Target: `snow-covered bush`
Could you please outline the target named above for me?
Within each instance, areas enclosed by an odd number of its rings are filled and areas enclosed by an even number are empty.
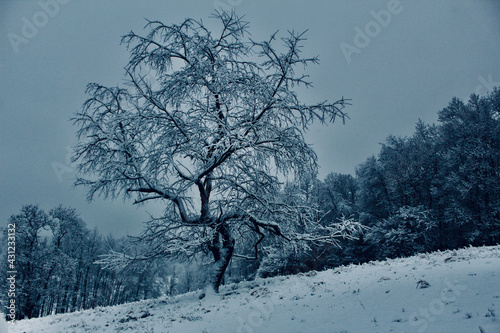
[[[434,245],[437,229],[437,223],[428,210],[425,210],[422,206],[416,207],[410,207],[406,206],[399,209],[397,213],[377,223],[366,235],[366,241],[376,248],[379,258],[390,257],[410,256],[416,253],[430,251]]]

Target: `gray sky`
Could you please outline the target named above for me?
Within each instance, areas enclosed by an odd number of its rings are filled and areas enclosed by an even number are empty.
[[[129,202],[102,200],[86,203],[84,189],[72,187],[75,174],[67,160],[69,147],[76,143],[75,128],[68,119],[81,108],[85,98],[84,92],[86,84],[93,82],[114,86],[123,82],[123,70],[128,58],[126,48],[119,44],[121,36],[132,30],[141,32],[146,18],[167,24],[180,22],[186,17],[201,18],[207,23],[215,7],[231,6],[249,22],[253,40],[263,40],[277,30],[308,30],[303,55],[319,55],[321,62],[308,71],[315,86],[303,97],[305,101],[335,100],[343,96],[352,99],[353,105],[346,109],[351,119],[344,125],[337,123],[328,127],[314,126],[307,137],[318,153],[321,179],[330,172],[353,173],[356,166],[378,151],[382,142],[391,134],[402,136],[411,135],[418,118],[430,123],[437,121],[437,113],[455,96],[466,100],[473,91],[484,95],[494,85],[500,85],[500,1],[424,1],[410,0],[350,1],[234,0],[150,1],[58,0],[25,1],[1,0],[0,5],[0,219],[5,222],[10,215],[18,213],[22,205],[36,203],[47,210],[61,204],[75,208],[90,227],[97,226],[100,231],[117,235],[136,234],[141,230],[141,222],[147,218],[146,211],[159,212],[158,206],[135,207]]]

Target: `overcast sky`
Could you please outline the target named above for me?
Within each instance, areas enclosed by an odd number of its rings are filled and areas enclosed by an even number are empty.
[[[333,101],[342,97],[352,99],[352,105],[346,110],[351,118],[345,124],[337,123],[328,127],[314,126],[307,137],[318,153],[321,179],[331,172],[354,173],[356,165],[377,152],[388,135],[410,136],[418,119],[431,123],[437,121],[437,113],[455,96],[466,100],[473,91],[484,95],[494,85],[500,85],[500,1],[419,1],[415,0],[347,1],[238,0],[150,1],[59,0],[56,7],[54,0],[28,1],[1,0],[0,5],[0,186],[0,219],[5,222],[25,204],[38,204],[47,211],[59,204],[76,208],[90,228],[96,226],[103,234],[112,233],[118,236],[138,233],[147,217],[145,211],[158,212],[160,207],[135,207],[129,202],[102,200],[86,203],[84,188],[73,189],[75,173],[69,163],[67,147],[74,146],[76,129],[69,120],[85,101],[84,88],[91,81],[113,86],[123,84],[123,70],[128,58],[126,48],[120,44],[121,36],[132,30],[137,33],[141,32],[146,18],[167,23],[181,23],[187,16],[209,22],[209,17],[216,7],[233,8],[249,22],[253,40],[263,40],[277,30],[308,30],[303,55],[319,55],[321,63],[308,69],[314,85],[304,96],[304,101]]]

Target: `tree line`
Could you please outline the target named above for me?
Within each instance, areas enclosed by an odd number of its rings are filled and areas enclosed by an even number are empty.
[[[151,262],[140,266],[131,267],[119,273],[106,269],[95,263],[101,255],[113,251],[120,251],[127,239],[119,240],[110,235],[104,238],[96,229],[90,230],[74,209],[58,206],[47,213],[36,205],[24,205],[19,213],[10,217],[9,223],[15,225],[16,234],[14,267],[16,271],[16,319],[30,318],[91,308],[98,306],[109,306],[159,296],[165,292],[164,284],[168,283],[160,267]],[[2,266],[1,275],[2,290],[6,290],[7,258],[6,247],[2,247]],[[7,293],[2,293],[2,305],[8,304]],[[7,230],[2,231],[5,240]]]
[[[466,246],[496,245],[500,243],[500,91],[496,87],[492,92],[482,97],[473,94],[466,103],[456,98],[452,99],[448,106],[438,113],[438,124],[429,125],[419,120],[413,134],[408,137],[389,136],[383,144],[377,156],[370,157],[356,168],[355,176],[335,173],[330,174],[322,181],[315,180],[312,185],[317,199],[328,213],[328,219],[337,219],[343,216],[353,217],[369,228],[355,242],[342,242],[342,248],[316,249],[321,255],[314,260],[321,266],[335,266],[340,264],[357,263],[396,257],[437,250],[455,249]]]

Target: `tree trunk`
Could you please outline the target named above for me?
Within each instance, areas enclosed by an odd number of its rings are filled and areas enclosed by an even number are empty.
[[[211,244],[209,248],[213,255],[214,259],[213,270],[210,285],[217,294],[219,292],[219,288],[223,279],[226,270],[228,266],[232,256],[235,242],[232,236],[230,231],[230,227],[224,222],[220,223],[217,223],[218,227],[215,233]]]
[[[87,296],[88,298],[87,292],[88,294],[87,288],[89,277],[89,272],[91,267],[90,263],[87,267],[84,279],[82,294],[81,309],[87,309]]]

